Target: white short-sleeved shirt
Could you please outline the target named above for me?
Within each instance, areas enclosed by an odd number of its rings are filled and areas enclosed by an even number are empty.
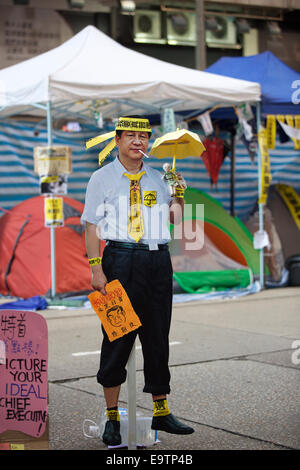
[[[130,182],[128,178],[124,175],[127,171],[116,156],[114,161],[94,172],[91,177],[87,187],[84,211],[81,218],[81,223],[89,222],[100,227],[101,239],[121,241],[135,242],[128,234],[128,222],[129,192]],[[166,243],[171,239],[169,228],[169,206],[171,198],[168,184],[162,179],[162,175],[158,171],[143,163],[141,171],[145,171],[145,174],[141,177],[140,182],[142,201],[142,209],[144,225],[144,234],[140,241],[142,243]]]

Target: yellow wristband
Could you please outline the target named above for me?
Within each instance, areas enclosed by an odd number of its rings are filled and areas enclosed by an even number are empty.
[[[90,266],[92,266],[102,264],[102,258],[100,257],[96,257],[94,258],[90,258],[88,259]]]
[[[175,197],[178,198],[184,198],[184,195],[185,189],[181,188],[176,188],[175,191]]]

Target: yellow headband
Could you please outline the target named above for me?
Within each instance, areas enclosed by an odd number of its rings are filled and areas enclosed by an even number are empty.
[[[141,131],[151,132],[151,129],[150,124],[148,119],[136,118],[126,118],[120,117],[118,123],[116,127],[116,130]]]
[[[140,131],[151,132],[150,124],[148,119],[136,118],[126,118],[120,117],[115,129],[115,130],[98,136],[91,139],[86,142],[86,148],[88,149],[109,139],[112,139],[106,146],[99,154],[99,167],[115,147],[116,145],[115,139],[116,130],[121,130],[122,131],[126,130],[131,131]]]

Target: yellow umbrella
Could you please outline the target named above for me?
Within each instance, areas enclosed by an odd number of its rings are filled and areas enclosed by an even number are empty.
[[[184,129],[178,129],[174,132],[170,132],[156,139],[149,153],[150,155],[160,159],[171,157],[173,158],[173,163],[172,172],[176,171],[175,170],[175,164],[176,158],[181,159],[189,157],[200,157],[203,152],[205,148],[201,141],[199,136],[195,133]]]

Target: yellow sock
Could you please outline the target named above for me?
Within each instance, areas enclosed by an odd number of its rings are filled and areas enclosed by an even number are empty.
[[[113,409],[107,409],[106,411],[106,415],[108,419],[108,420],[115,421],[120,421],[120,417],[119,412],[117,408]]]
[[[153,416],[156,417],[165,416],[169,414],[170,414],[170,412],[167,401],[166,399],[162,399],[160,400],[155,400],[153,403],[153,410],[154,408]]]

